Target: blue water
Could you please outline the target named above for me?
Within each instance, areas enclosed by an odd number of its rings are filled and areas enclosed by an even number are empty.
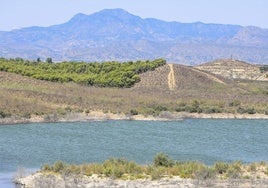
[[[176,160],[196,160],[201,161],[207,164],[211,164],[217,161],[232,161],[239,160],[245,162],[268,161],[268,120],[223,120],[201,119],[189,119],[182,121],[167,122],[147,121],[114,121],[92,122],[60,123],[42,123],[10,125],[4,125],[0,126],[0,187],[5,187],[10,188],[15,186],[10,183],[12,177],[16,175],[18,168],[33,169],[38,169],[42,164],[47,163],[51,164],[58,160],[62,160],[70,163],[99,162],[112,157],[123,157],[137,162],[143,164],[147,164],[151,162],[155,154],[159,152],[164,152]]]

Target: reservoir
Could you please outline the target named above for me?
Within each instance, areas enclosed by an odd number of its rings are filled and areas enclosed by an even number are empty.
[[[181,121],[97,121],[83,122],[61,123],[42,123],[7,125],[0,125],[0,187],[14,188],[11,182],[12,177],[22,173],[39,169],[43,163],[52,164],[58,160],[78,164],[92,162],[101,162],[111,157],[122,158],[135,161],[141,164],[150,164],[154,156],[160,152],[164,152],[174,159],[183,161],[190,160],[200,161],[210,165],[217,161],[223,161],[230,162],[239,160],[246,163],[249,162],[268,161],[268,120],[224,120],[202,119],[188,119]]]

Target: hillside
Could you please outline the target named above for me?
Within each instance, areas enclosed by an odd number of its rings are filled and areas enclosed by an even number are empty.
[[[122,63],[113,61],[111,62],[104,62],[100,63],[96,62],[91,63],[81,62],[67,62],[53,63],[49,58],[47,62],[25,60],[20,58],[13,59],[9,59],[0,58],[0,71],[4,71],[18,74],[41,80],[45,80],[55,82],[72,82],[87,86],[108,87],[120,87],[120,88],[133,86],[136,83],[140,81],[139,74],[147,71],[152,70],[160,66],[162,66],[167,62],[163,59],[157,59],[152,61],[148,61],[126,62]]]
[[[11,58],[21,57],[25,59],[29,59],[36,60],[38,57],[44,60],[49,57],[56,61],[108,61],[115,60],[122,61],[148,59],[164,58],[171,62],[194,65],[220,58],[230,57],[231,55],[242,60],[262,64],[267,64],[268,60],[267,56],[268,50],[268,30],[255,27],[244,27],[236,25],[208,24],[199,22],[191,23],[167,22],[151,18],[144,19],[138,16],[129,13],[121,9],[107,9],[90,15],[78,14],[65,23],[48,27],[32,27],[9,31],[10,32],[0,32],[0,57]]]
[[[100,110],[104,112],[121,113],[132,115],[138,114],[149,115],[159,115],[164,111],[179,112],[183,111],[192,113],[196,112],[201,113],[226,113],[251,114],[258,113],[263,114],[268,113],[268,91],[267,82],[229,79],[206,72],[201,71],[195,68],[182,65],[171,65],[167,64],[158,68],[153,71],[149,71],[140,75],[141,81],[137,83],[131,88],[102,88],[85,86],[73,83],[60,83],[34,79],[12,73],[0,72],[1,85],[0,86],[0,117],[12,117],[18,119],[22,117],[26,118],[40,116],[48,120],[57,120],[58,117],[73,113],[82,113],[86,114],[92,111]],[[171,66],[173,70],[173,77],[175,87],[170,88],[169,83]]]
[[[268,81],[268,73],[264,71],[263,73],[260,69],[260,66],[249,64],[245,62],[240,61],[231,59],[220,59],[222,60],[217,60],[212,62],[206,63],[196,67],[197,69],[205,71],[231,79],[244,79],[253,80]]]

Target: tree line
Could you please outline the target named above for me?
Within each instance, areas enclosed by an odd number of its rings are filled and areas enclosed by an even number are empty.
[[[127,87],[132,87],[136,83],[140,81],[140,76],[138,75],[147,71],[151,71],[160,66],[166,64],[166,60],[162,59],[139,61],[134,62],[132,61],[122,63],[114,61],[106,62],[94,62],[90,63],[84,62],[67,62],[53,63],[51,59],[51,61],[41,62],[40,60],[34,61],[25,60],[21,58],[11,59],[0,58],[0,71],[4,71],[14,73],[33,78],[37,79],[50,81],[55,82],[73,82],[85,85],[101,87],[118,87],[122,88]]]

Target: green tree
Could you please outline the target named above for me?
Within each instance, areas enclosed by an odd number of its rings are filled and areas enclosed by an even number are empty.
[[[50,58],[49,56],[46,60],[47,63],[53,63],[51,56]]]

